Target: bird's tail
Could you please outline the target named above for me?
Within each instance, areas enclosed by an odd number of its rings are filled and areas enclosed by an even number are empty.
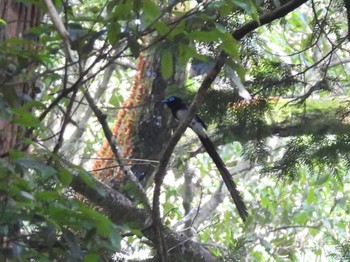
[[[247,208],[241,196],[231,175],[227,169],[224,163],[216,150],[215,146],[212,142],[208,137],[204,137],[198,136],[202,143],[204,147],[214,162],[218,169],[231,195],[236,206],[240,216],[244,222],[245,222],[248,215]]]

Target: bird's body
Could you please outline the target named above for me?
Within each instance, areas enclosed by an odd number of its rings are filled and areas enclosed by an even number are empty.
[[[196,134],[204,137],[207,136],[205,129],[206,129],[206,125],[203,122],[199,117],[195,116],[191,121],[189,125],[190,127]],[[176,113],[176,117],[174,117],[178,120],[181,120],[185,118],[188,112],[187,108],[184,110],[178,110]]]
[[[224,163],[216,150],[214,145],[207,135],[206,130],[207,127],[203,121],[196,115],[191,121],[189,127],[197,134],[203,145],[206,150],[216,165],[233,199],[239,213],[243,221],[245,221],[248,214],[247,209],[239,192],[234,181],[233,180],[231,175],[227,169]],[[162,101],[163,103],[167,104],[176,120],[180,121],[185,118],[188,112],[188,108],[182,101],[179,97],[172,96],[167,99]]]

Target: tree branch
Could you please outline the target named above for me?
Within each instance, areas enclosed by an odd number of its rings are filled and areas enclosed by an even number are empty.
[[[106,121],[106,116],[99,110],[90,94],[86,89],[85,97],[88,102],[90,107],[94,113],[101,125],[104,132],[106,138],[109,144],[115,158],[118,164],[119,164],[123,171],[127,180],[131,182],[135,188],[137,188],[138,192],[136,195],[144,206],[149,210],[151,208],[146,194],[142,186],[139,181],[129,167],[125,165],[122,160],[119,148],[113,138],[113,134],[108,125]]]
[[[306,100],[307,105],[301,112],[295,112],[291,115],[285,115],[277,113],[274,114],[274,118],[280,120],[277,122],[270,119],[271,123],[267,123],[264,127],[264,132],[259,133],[260,138],[266,138],[271,136],[288,137],[314,134],[321,135],[336,135],[349,134],[350,132],[349,112],[340,112],[346,110],[344,106],[348,99],[348,97],[343,98],[339,97],[340,98],[332,98],[322,100],[321,104],[329,103],[329,106],[323,108],[316,105],[320,104],[320,100],[314,101],[311,99]],[[236,141],[243,143],[252,140],[256,140],[257,134],[251,131],[256,130],[256,126],[229,125],[231,126],[221,126],[219,129],[219,137],[225,137],[227,142],[227,137],[232,137]],[[242,132],[242,129],[247,130],[251,130],[250,132]],[[292,108],[292,110],[297,110],[297,108]],[[220,144],[222,141],[216,142]]]
[[[309,0],[292,0],[268,13],[263,15],[259,18],[260,24],[260,26],[257,21],[252,21],[248,23],[247,23],[240,28],[234,31],[232,35],[235,39],[239,40],[241,39],[249,33],[261,26],[262,26],[280,18],[284,17],[289,13],[293,11]]]
[[[70,186],[78,193],[79,193],[96,205],[102,207],[111,221],[116,224],[127,224],[132,229],[141,230],[145,237],[155,243],[157,238],[155,229],[152,225],[152,215],[145,209],[140,209],[134,206],[133,202],[124,196],[124,195],[93,178],[91,178],[94,186],[87,185],[79,175],[74,175],[73,180]],[[171,261],[195,261],[210,262],[219,261],[211,253],[200,244],[161,225],[161,230],[167,245],[171,251]]]
[[[48,13],[54,26],[57,30],[59,34],[62,38],[64,43],[65,48],[64,48],[66,55],[69,61],[75,61],[73,53],[70,44],[70,39],[69,34],[60,18],[54,5],[51,0],[44,0],[46,6],[48,11]]]

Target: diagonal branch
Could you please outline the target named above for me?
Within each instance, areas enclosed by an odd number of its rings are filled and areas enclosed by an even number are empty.
[[[119,148],[114,139],[113,138],[113,134],[108,125],[106,121],[106,117],[99,109],[96,105],[88,90],[86,90],[85,97],[88,102],[91,109],[94,113],[101,125],[104,132],[106,138],[109,144],[115,158],[117,162],[121,167],[124,173],[127,178],[139,192],[136,195],[141,201],[144,206],[150,211],[150,205],[146,194],[142,186],[139,181],[134,174],[130,169],[130,168],[123,163]]]
[[[51,0],[44,0],[44,2],[47,8],[48,13],[52,21],[54,26],[63,40],[65,48],[64,49],[67,57],[69,61],[75,61],[73,53],[71,47],[69,34],[64,25],[54,5]]]

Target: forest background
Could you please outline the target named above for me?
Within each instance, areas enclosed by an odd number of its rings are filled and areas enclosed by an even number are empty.
[[[349,34],[350,2],[340,0],[219,0],[195,1],[137,0],[85,1],[63,0],[0,0],[0,261],[7,261],[171,261],[317,261],[349,259],[350,124],[349,115]],[[190,129],[185,132],[187,123],[196,112],[209,125],[208,131],[239,188],[249,212],[248,220],[243,224],[213,162]],[[177,124],[161,100],[172,95],[180,96],[191,107],[187,122]]]

